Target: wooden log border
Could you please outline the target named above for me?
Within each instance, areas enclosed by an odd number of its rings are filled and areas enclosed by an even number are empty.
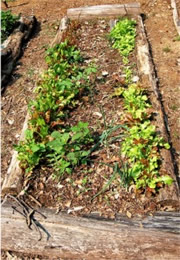
[[[156,259],[160,260],[178,259],[180,243],[179,236],[179,221],[180,213],[172,212],[157,213],[154,217],[150,217],[143,220],[132,220],[120,215],[115,221],[106,221],[96,215],[94,220],[91,215],[87,218],[73,217],[61,214],[57,215],[52,211],[48,209],[40,209],[47,216],[47,220],[39,219],[40,223],[44,226],[51,236],[48,242],[45,236],[42,241],[37,242],[38,237],[36,231],[30,231],[24,224],[25,222],[22,216],[16,214],[12,215],[12,210],[8,204],[2,207],[2,250],[9,250],[32,254],[40,255],[55,259],[62,257],[68,259],[78,259],[82,258],[87,259],[102,259],[100,258],[109,259]],[[139,17],[140,22],[141,38],[138,44],[137,51],[142,54],[138,59],[139,69],[142,75],[152,83],[156,99],[160,96],[155,83],[157,80],[154,69],[148,43],[144,29],[142,18]],[[17,154],[15,154],[8,171],[8,178],[4,183],[2,190],[2,194],[12,193],[17,195],[20,190],[20,181],[22,174],[21,169],[14,170],[13,164],[17,163]],[[177,202],[178,198],[178,186],[175,181],[173,188],[168,189],[169,199],[166,194],[160,195],[160,199],[170,200],[171,205],[172,199]],[[54,44],[61,42],[62,33],[66,28],[67,18],[61,21],[61,26],[54,40]],[[18,185],[14,185],[11,175],[15,177],[18,172],[20,179]],[[22,133],[22,138],[27,125],[26,117]],[[158,112],[163,123],[162,112]],[[172,160],[167,163],[172,165]],[[175,192],[171,191],[174,187]]]
[[[7,173],[7,174],[4,180],[2,187],[1,195],[3,196],[6,194],[16,195],[20,193],[22,188],[22,182],[23,174],[22,170],[19,165],[18,155],[17,151],[14,151],[12,157]],[[28,124],[29,114],[27,114],[24,122],[22,131],[20,137],[20,141],[24,140],[25,136],[25,132],[28,126]]]
[[[67,17],[72,20],[76,19],[77,20],[81,20],[85,19],[87,20],[96,18],[100,18],[104,17],[106,18],[113,17],[117,17],[131,15],[137,15],[141,13],[140,4],[138,3],[132,3],[128,4],[124,4],[104,5],[100,5],[85,7],[76,8],[72,8],[67,10]]]
[[[17,60],[18,60],[22,53],[22,49],[23,43],[28,41],[37,22],[35,16],[22,16],[19,20],[19,26],[14,31],[8,38],[6,41],[1,44],[1,57],[2,65],[1,86],[1,91],[3,92],[7,83],[8,83],[11,74],[15,66]]]
[[[180,213],[159,212],[154,217],[150,216],[143,220],[139,218],[135,219],[129,219],[120,214],[115,221],[107,220],[94,216],[94,218],[78,217],[73,217],[61,213],[57,215],[51,210],[41,208],[41,212],[48,218],[45,220],[37,215],[35,217],[50,236],[47,242],[47,236],[43,231],[43,237],[41,241],[38,241],[39,235],[35,230],[29,230],[24,218],[17,213],[12,214],[12,210],[9,206],[4,205],[2,208],[2,249],[7,250],[35,255],[39,255],[53,259],[83,259],[89,260],[96,259],[129,259],[127,260],[135,259],[142,260],[146,259],[157,260],[177,260],[179,255],[180,241],[179,237],[180,233]]]
[[[138,38],[137,47],[137,60],[138,70],[142,81],[144,86],[151,86],[152,90],[150,94],[150,99],[157,112],[156,117],[156,124],[157,128],[160,132],[166,141],[171,142],[168,133],[168,123],[166,120],[166,116],[161,98],[161,94],[159,89],[158,80],[155,68],[150,50],[150,45],[148,41],[144,25],[142,16],[138,16],[140,33]],[[173,162],[172,150],[161,149],[161,157],[166,159],[162,161],[162,169],[166,172],[168,168],[168,174],[176,181],[170,186],[166,186],[165,188],[161,189],[158,198],[159,203],[166,204],[175,204],[179,207],[179,187],[177,181],[177,177],[175,174],[175,168]]]
[[[171,6],[173,10],[173,18],[175,26],[179,35],[180,35],[180,18],[178,13],[176,4],[176,0],[171,0]]]

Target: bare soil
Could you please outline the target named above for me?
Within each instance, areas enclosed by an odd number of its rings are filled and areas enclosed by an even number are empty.
[[[45,51],[53,39],[57,31],[60,20],[66,13],[67,8],[99,4],[127,3],[133,1],[105,1],[101,0],[97,1],[83,1],[79,0],[75,1],[41,0],[33,0],[29,1],[18,0],[8,3],[13,13],[21,13],[29,15],[35,15],[39,23],[37,29],[29,43],[25,46],[23,55],[19,62],[2,97],[2,174],[1,181],[2,183],[9,165],[13,151],[13,144],[18,142],[27,110],[27,104],[33,97],[33,90],[36,82],[40,74],[46,67],[44,59]],[[151,1],[139,0],[142,5],[142,10],[146,17],[145,23],[150,43],[152,48],[152,52],[159,79],[159,86],[168,120],[169,130],[171,140],[177,165],[180,169],[180,54],[180,42],[175,40],[177,33],[173,21],[170,0],[160,1],[162,0],[155,0]],[[148,205],[141,202],[137,205],[135,200],[132,197],[126,204],[125,212],[129,212],[128,203],[130,204],[132,209],[135,207],[140,214],[148,208],[152,210],[156,207],[153,201]],[[43,179],[41,175],[39,181],[37,188],[41,191],[41,196],[37,198],[42,202],[48,198],[52,203],[54,194],[44,194],[43,188]],[[97,120],[98,106],[92,110],[88,107],[91,112],[87,117]],[[5,253],[2,259],[35,259],[33,258],[14,256],[12,253],[12,258]],[[115,103],[109,104],[109,120],[116,105],[121,107],[121,103]],[[106,91],[109,91],[109,84],[99,85],[99,88],[105,88],[104,95],[105,101],[107,100]],[[129,199],[128,195],[125,191],[121,191],[122,202]],[[66,200],[65,205],[71,205],[71,198],[74,197],[73,191]],[[109,64],[107,70],[110,74],[116,69]],[[87,110],[88,103],[84,102],[81,108]],[[72,119],[80,120],[76,116],[77,111],[72,115]],[[108,199],[106,205],[102,202],[102,207],[108,209]],[[102,180],[97,179],[102,188],[103,183]],[[113,217],[111,209],[108,216]],[[103,51],[105,46],[98,46]],[[83,44],[81,41],[81,46],[83,49]],[[79,180],[83,177],[79,175]],[[77,199],[76,204],[79,206]]]

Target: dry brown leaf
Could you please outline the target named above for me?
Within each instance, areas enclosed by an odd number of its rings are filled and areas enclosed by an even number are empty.
[[[71,205],[71,200],[69,200],[64,204],[68,209]]]
[[[126,214],[128,218],[131,218],[132,216],[132,214],[128,211],[127,210]]]

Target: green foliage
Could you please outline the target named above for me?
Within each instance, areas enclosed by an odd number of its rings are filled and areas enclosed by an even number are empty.
[[[132,180],[135,181],[137,188],[144,188],[148,185],[151,189],[156,187],[152,187],[156,183],[154,180],[158,179],[160,183],[161,179],[158,172],[160,156],[157,147],[163,147],[164,143],[162,138],[156,135],[155,126],[151,124],[149,120],[147,120],[143,123],[139,123],[133,126],[129,131],[127,135],[122,144],[122,153],[128,158],[128,162],[130,166],[128,173]],[[166,181],[166,179],[162,179],[162,181]]]
[[[117,22],[117,23],[110,33],[110,40],[111,38],[113,44],[112,47],[118,49],[120,53],[124,58],[124,64],[126,64],[128,63],[128,59],[127,58],[134,48],[135,47],[135,43],[136,29],[135,30],[136,23],[134,20],[130,20],[126,18]]]
[[[33,137],[33,130],[32,132],[29,128],[27,131],[26,129],[26,137],[25,141],[20,142],[20,144],[18,145],[14,145],[15,150],[18,152],[18,158],[20,161],[20,167],[26,171],[27,173],[32,171],[33,168],[37,165],[38,165],[42,155],[46,150],[45,145],[42,143],[37,143]]]
[[[132,115],[133,119],[139,119],[141,120],[146,118],[147,116],[147,108],[151,107],[151,105],[149,104],[147,95],[144,94],[144,90],[135,84],[130,84],[132,85],[129,85],[128,89],[124,90],[123,94],[124,100],[124,106],[127,110]]]
[[[180,35],[177,35],[174,39],[174,41],[180,41]]]
[[[122,152],[127,160],[128,164],[128,171],[126,168],[125,175],[130,177],[128,179],[129,185],[131,181],[135,182],[137,189],[149,187],[154,189],[158,183],[171,184],[173,180],[168,176],[159,176],[159,165],[160,161],[159,148],[163,148],[169,149],[169,144],[165,143],[161,137],[157,136],[156,130],[155,126],[151,124],[150,120],[147,119],[148,115],[146,111],[150,106],[147,96],[144,94],[144,90],[139,87],[135,84],[131,84],[128,89],[123,92],[124,100],[125,107],[128,113],[130,113],[135,121],[134,125],[127,131],[127,135],[124,139],[122,143]]]
[[[13,15],[10,10],[6,11],[1,11],[1,40],[2,42],[6,40],[6,39],[10,34],[13,30],[16,23],[19,18],[19,16]]]
[[[171,50],[168,46],[163,48],[163,52],[167,53],[171,52]]]
[[[18,152],[18,157],[21,162],[21,167],[27,171],[25,172],[31,172],[34,167],[38,165],[42,157],[47,159],[47,160],[54,168],[58,176],[62,176],[65,172],[70,173],[73,167],[83,161],[83,158],[88,156],[89,152],[82,148],[92,142],[92,138],[88,128],[88,124],[81,122],[69,129],[64,126],[64,118],[69,108],[72,108],[77,105],[79,99],[84,91],[88,91],[91,85],[90,76],[91,74],[97,72],[94,66],[84,67],[82,63],[83,59],[75,46],[72,46],[66,41],[52,48],[48,49],[46,60],[49,66],[48,70],[42,75],[42,79],[38,82],[36,90],[37,95],[35,100],[29,103],[29,107],[30,119],[28,123],[28,128],[25,141],[14,147]],[[55,127],[58,131],[54,130]]]
[[[51,136],[53,140],[47,143],[47,146],[49,149],[47,157],[48,157],[48,160],[56,171],[56,176],[61,177],[65,172],[70,173],[75,166],[80,164],[81,163],[86,163],[87,159],[86,159],[89,154],[89,150],[83,150],[86,146],[86,144],[90,144],[93,140],[89,130],[88,127],[88,123],[79,122],[76,126],[70,128],[69,131],[62,133],[55,131],[51,134]]]
[[[131,66],[124,66],[123,70],[125,74],[125,82],[129,87],[126,89],[122,87],[117,88],[112,96],[124,96],[124,106],[127,113],[131,116],[130,123],[132,127],[126,132],[127,134],[122,143],[121,151],[123,154],[125,162],[119,172],[120,174],[123,185],[127,187],[133,182],[136,184],[137,189],[149,187],[150,188],[155,189],[159,183],[170,185],[173,180],[167,175],[159,176],[159,168],[160,160],[159,149],[163,147],[168,149],[170,145],[165,143],[162,138],[157,136],[155,127],[148,119],[152,115],[146,110],[151,107],[145,91],[136,84],[131,83],[132,73]],[[113,43],[113,47],[118,49],[123,58],[123,64],[126,65],[129,63],[128,57],[135,46],[136,29],[135,28],[136,22],[128,19],[124,19],[119,21],[110,33],[110,37]],[[170,52],[169,48],[164,48],[163,52]]]

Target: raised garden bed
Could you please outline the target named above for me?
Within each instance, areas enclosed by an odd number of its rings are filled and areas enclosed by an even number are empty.
[[[87,164],[80,164],[73,167],[73,171],[70,175],[64,174],[60,181],[51,179],[54,170],[45,164],[35,168],[33,172],[26,177],[24,181],[24,187],[30,196],[24,196],[25,199],[34,198],[42,205],[46,207],[56,208],[57,210],[75,214],[87,215],[94,212],[109,218],[115,218],[117,214],[122,212],[130,218],[134,215],[142,215],[153,212],[160,209],[177,209],[179,197],[177,184],[170,152],[168,149],[162,148],[159,155],[161,159],[160,172],[160,176],[169,176],[174,182],[167,186],[163,181],[159,181],[159,187],[141,186],[139,190],[132,182],[130,188],[128,185],[128,180],[123,183],[117,172],[125,157],[121,154],[120,147],[123,140],[122,136],[127,127],[133,127],[134,121],[136,125],[140,119],[134,120],[124,107],[123,95],[125,98],[128,85],[136,88],[137,81],[140,81],[144,90],[139,92],[146,98],[147,96],[152,106],[150,113],[152,125],[156,125],[156,129],[167,142],[166,124],[161,105],[160,95],[157,86],[157,80],[150,54],[142,19],[140,16],[134,18],[137,24],[136,48],[128,58],[128,65],[126,58],[123,63],[122,57],[117,50],[113,49],[107,38],[110,28],[114,26],[115,21],[103,19],[99,20],[89,20],[86,13],[86,21],[70,22],[70,27],[66,26],[66,18],[62,23],[66,32],[61,30],[56,38],[56,41],[63,40],[67,37],[71,36],[71,40],[74,41],[80,50],[84,59],[83,66],[86,68],[88,63],[92,62],[98,67],[96,76],[90,76],[90,87],[87,91],[80,93],[78,100],[75,107],[68,110],[68,113],[64,121],[58,123],[70,127],[77,125],[79,121],[84,122],[88,122],[91,132],[96,133],[94,141],[100,146],[95,151],[95,145],[90,142],[88,145],[92,150]],[[15,153],[14,158],[9,169],[9,175],[4,184],[2,191],[4,194],[11,193],[17,194],[22,190],[21,181],[23,176],[17,161],[17,154]],[[40,250],[39,254],[47,254],[48,250],[56,255],[70,257],[71,248],[68,248],[65,255],[65,244],[61,247],[57,237],[58,244],[47,246],[46,253]],[[92,253],[94,249],[92,245],[93,248],[81,247],[80,254],[91,251],[90,257],[97,255],[98,248]],[[164,259],[177,254],[171,246],[169,256],[167,252],[163,255]],[[120,250],[115,255],[109,248],[106,253],[112,256],[120,256]],[[133,229],[138,238],[143,235],[141,232],[137,234],[137,230]],[[81,125],[81,129],[85,132],[88,126]],[[96,227],[91,238],[93,240],[97,231]],[[77,130],[72,128],[70,133],[74,135],[74,131],[78,134]],[[171,243],[176,237],[176,232],[170,239]],[[103,241],[101,246],[103,250],[106,242]],[[72,10],[67,11],[71,19]],[[58,124],[54,123],[55,129],[58,130]],[[128,187],[128,188],[120,186],[120,182]],[[125,255],[127,258],[133,252],[127,253]],[[153,234],[150,241],[146,243],[152,243]],[[23,243],[19,247],[22,252]],[[109,138],[114,139],[114,142],[110,142]],[[5,210],[5,219],[7,216],[7,211]],[[72,251],[77,247],[76,243]],[[71,218],[65,216],[66,220]],[[94,222],[90,219],[88,223]],[[27,122],[26,121],[24,129],[26,128]],[[76,148],[72,147],[72,152]],[[158,235],[155,231],[154,236]],[[84,241],[85,237],[81,239]],[[119,241],[120,237],[116,239]]]

